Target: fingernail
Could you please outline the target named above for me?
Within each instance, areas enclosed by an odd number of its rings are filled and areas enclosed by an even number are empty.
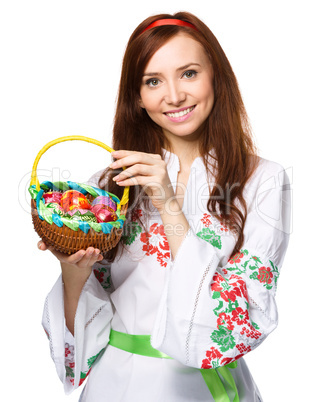
[[[115,163],[117,162],[114,162],[110,164],[109,167],[111,168],[115,168],[117,164]]]

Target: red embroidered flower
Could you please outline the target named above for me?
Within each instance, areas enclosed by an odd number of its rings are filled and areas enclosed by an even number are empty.
[[[202,361],[202,365],[201,368],[204,369],[211,369],[219,366],[217,359],[219,359],[223,356],[219,351],[219,350],[213,347],[210,348],[212,349],[206,352],[206,356],[207,358]],[[212,365],[212,360],[215,363],[213,364]]]
[[[259,269],[259,273],[257,277],[257,278],[261,283],[270,284],[272,281],[273,275],[270,267],[260,267]]]
[[[236,253],[231,259],[230,258],[228,262],[231,264],[238,263],[240,263],[242,258],[244,257],[244,254],[240,252]]]
[[[165,253],[161,253],[160,250],[157,254],[157,260],[160,264],[162,267],[166,267],[170,257],[170,252]]]
[[[239,359],[252,350],[250,345],[246,347],[243,343],[236,345],[236,347],[240,353],[233,358],[227,358],[229,357],[223,358],[220,362],[221,366],[226,365],[230,363]]]
[[[249,344],[247,347],[243,344],[245,343],[241,343],[241,344],[236,345],[236,347],[239,351],[241,353],[244,355],[244,354],[249,352],[251,351],[251,347]]]
[[[233,330],[234,328],[234,326],[231,320],[231,317],[225,313],[223,312],[219,314],[217,321],[217,327],[221,326],[219,325],[223,325],[229,330]]]
[[[226,282],[223,276],[216,272],[214,276],[213,277],[213,282],[211,284],[211,290],[215,292],[222,292],[224,289],[223,285],[222,287],[222,282]]]
[[[236,309],[232,311],[232,320],[236,322],[239,325],[245,324],[247,323],[249,319],[249,315],[247,310],[243,310],[241,307],[237,307]]]
[[[221,221],[220,223],[222,227],[219,229],[222,231],[228,232],[228,229],[226,225]]]
[[[241,332],[240,333],[241,335],[245,335],[244,334],[248,337],[255,339],[257,339],[263,334],[257,330],[249,323],[248,323],[247,327],[243,327]]]
[[[146,255],[152,255],[157,253],[157,261],[160,262],[161,266],[167,266],[167,262],[170,257],[169,243],[168,242],[164,230],[164,226],[154,223],[150,228],[149,232],[141,233],[140,238],[141,242],[144,243],[141,250],[145,251]]]
[[[229,278],[235,282],[231,283],[231,284],[235,289],[238,288],[241,292],[244,298],[248,301],[248,295],[247,290],[246,283],[241,276],[239,276],[234,274]],[[241,293],[240,296],[241,298]],[[239,296],[239,293],[238,294]]]
[[[142,217],[142,210],[140,209],[134,209],[134,211],[133,211],[131,216],[131,220],[134,222],[138,221],[139,220],[137,219]]]
[[[231,290],[226,290],[223,292],[221,292],[221,296],[224,301],[229,302],[229,299],[231,302],[235,302],[237,296],[241,296],[241,293],[239,288],[235,288]]]
[[[225,357],[227,358],[223,358],[220,363],[222,367],[223,366],[224,366],[236,360],[236,358],[231,358]]]
[[[212,223],[210,219],[208,219],[212,216],[206,213],[204,213],[203,215],[203,219],[202,217],[201,221],[204,225],[205,227],[209,227]]]
[[[94,272],[95,276],[100,283],[103,283],[104,277],[104,272],[102,271],[96,270],[98,269],[94,269]]]

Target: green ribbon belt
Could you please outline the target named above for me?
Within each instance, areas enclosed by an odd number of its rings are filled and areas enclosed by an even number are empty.
[[[136,354],[149,357],[172,359],[172,358],[152,347],[150,341],[152,336],[148,335],[133,335],[116,331],[111,328],[109,345],[130,353]],[[213,397],[215,402],[230,402],[230,399],[224,386],[220,376],[220,374],[233,390],[235,392],[235,396],[232,402],[239,402],[239,397],[237,388],[233,377],[228,368],[237,368],[237,363],[235,360],[234,362],[215,369],[199,369],[208,388]]]

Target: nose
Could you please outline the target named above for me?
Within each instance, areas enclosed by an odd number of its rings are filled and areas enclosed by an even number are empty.
[[[186,94],[179,83],[172,81],[174,82],[169,82],[166,87],[166,91],[165,100],[167,104],[172,104],[177,106],[184,102],[186,98]]]

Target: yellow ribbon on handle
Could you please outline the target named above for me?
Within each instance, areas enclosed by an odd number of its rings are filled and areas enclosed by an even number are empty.
[[[55,145],[59,143],[67,141],[78,140],[88,142],[94,144],[103,148],[109,152],[113,152],[115,150],[110,147],[102,142],[85,136],[74,135],[72,136],[66,136],[58,138],[49,142],[40,150],[35,159],[32,170],[30,186],[35,185],[37,190],[40,191],[40,184],[37,175],[37,169],[38,163],[43,154],[50,148]],[[119,205],[124,205],[128,202],[129,196],[129,186],[126,186],[124,190],[122,198]]]

